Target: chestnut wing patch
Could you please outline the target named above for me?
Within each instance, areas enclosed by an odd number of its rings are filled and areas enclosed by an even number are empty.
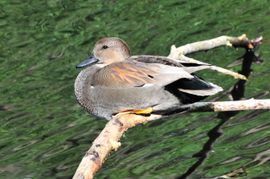
[[[98,86],[96,85],[111,87],[141,87],[147,84],[163,86],[170,83],[175,81],[181,78],[192,78],[194,77],[182,69],[177,67],[173,67],[161,64],[152,63],[128,62],[118,62],[120,63],[115,63],[107,66],[101,69],[95,73],[92,84]]]
[[[119,63],[115,63],[107,66],[99,70],[94,76],[93,83],[91,84],[96,85],[98,85],[112,87],[139,87],[144,85],[148,83],[153,83],[154,81],[154,76],[157,75],[157,72],[151,69],[142,66],[135,63],[126,63],[123,62]]]
[[[136,65],[132,63],[117,63],[119,64],[115,64],[111,69],[110,67],[112,81],[117,84],[120,85],[126,86],[139,87],[144,85],[145,84],[154,82],[154,76],[158,73],[153,70],[146,68],[142,66]]]

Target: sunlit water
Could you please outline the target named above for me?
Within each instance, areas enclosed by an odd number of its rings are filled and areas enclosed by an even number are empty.
[[[264,36],[264,41],[258,52],[265,61],[261,64],[254,64],[252,73],[246,87],[246,98],[269,98],[270,58],[270,18],[269,1],[265,0],[249,1],[183,1],[171,0],[162,2],[153,0],[145,1],[63,1],[59,0],[37,1],[1,0],[0,5],[0,122],[0,178],[16,179],[27,178],[70,178],[75,171],[82,157],[92,141],[104,127],[106,121],[94,119],[79,107],[73,94],[73,83],[79,71],[75,69],[75,65],[87,56],[96,40],[104,36],[119,36],[128,42],[134,54],[148,54],[167,55],[172,44],[181,45],[191,42],[211,38],[222,35],[232,35],[236,36],[246,33],[249,37]],[[180,177],[190,169],[199,159],[195,154],[202,150],[203,146],[209,139],[207,133],[221,122],[214,113],[192,113],[161,120],[136,127],[128,131],[123,138],[121,148],[116,152],[112,153],[102,168],[97,174],[97,178],[173,178]],[[211,178],[223,175],[237,169],[242,169],[241,177],[246,178],[259,177],[266,178],[270,176],[270,146],[269,121],[270,115],[268,111],[249,111],[239,113],[220,127],[223,135],[217,139],[204,161],[194,171],[189,174],[190,178]],[[192,55],[197,59],[221,66],[226,66],[230,64],[243,54],[243,50],[237,50],[227,47],[217,49]],[[226,90],[235,83],[235,79],[213,72],[199,73],[204,78],[221,86]],[[238,71],[241,66],[234,66],[233,70]],[[227,100],[226,95],[222,99]]]

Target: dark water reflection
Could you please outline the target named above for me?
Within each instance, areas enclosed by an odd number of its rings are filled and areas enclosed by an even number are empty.
[[[102,36],[119,36],[128,42],[134,54],[148,54],[167,55],[172,44],[178,45],[223,35],[239,35],[246,32],[250,37],[264,35],[264,43],[258,50],[264,60],[263,64],[253,64],[250,79],[246,84],[245,98],[269,98],[270,85],[268,81],[270,77],[269,69],[270,21],[269,0],[241,1],[161,1],[53,1],[31,1],[1,0],[0,5],[0,144],[0,178],[70,178],[91,142],[105,125],[106,121],[93,119],[78,106],[73,95],[73,83],[78,72],[75,68],[76,64],[85,58],[94,42]],[[270,177],[269,110],[241,112],[234,116],[223,124],[213,113],[202,113],[184,114],[142,125],[128,131],[122,140],[122,147],[116,152],[111,154],[96,178],[176,178],[185,174],[203,157],[204,158],[194,170],[187,175],[191,178],[212,178],[232,172],[243,178]],[[243,54],[243,50],[236,50],[229,48],[220,48],[203,53],[193,54],[196,59],[227,67]],[[223,75],[212,72],[202,72],[200,76],[228,90],[236,81]],[[224,93],[214,100],[227,100],[226,94]],[[204,147],[208,147],[209,153],[200,153]],[[241,67],[232,65],[231,69],[238,71]],[[209,149],[208,141],[212,142]]]

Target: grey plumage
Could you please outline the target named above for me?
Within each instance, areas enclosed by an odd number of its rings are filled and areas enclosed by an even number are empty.
[[[92,114],[110,120],[112,115],[122,111],[152,107],[153,113],[157,113],[166,115],[172,113],[174,109],[183,104],[195,102],[213,94],[214,95],[223,89],[221,87],[205,81],[191,74],[197,71],[209,68],[207,65],[187,66],[164,57],[158,56],[140,56],[125,58],[130,54],[120,55],[125,51],[129,53],[129,50],[122,50],[117,51],[117,43],[121,43],[121,48],[123,48],[122,42],[114,41],[114,47],[110,47],[115,51],[110,51],[103,48],[106,41],[110,41],[110,37],[97,43],[94,49],[94,54],[101,55],[96,59],[102,59],[102,64],[99,63],[93,64],[80,72],[75,82],[75,94],[78,102]],[[114,63],[113,57],[118,57]],[[110,57],[109,61],[104,57]],[[107,55],[102,53],[108,52]]]

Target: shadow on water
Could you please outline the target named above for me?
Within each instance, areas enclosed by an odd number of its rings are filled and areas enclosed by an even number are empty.
[[[209,139],[203,146],[202,150],[192,156],[199,159],[198,160],[198,161],[191,166],[184,174],[178,177],[175,178],[180,179],[186,178],[192,174],[201,164],[206,158],[208,154],[211,150],[214,143],[222,134],[222,132],[220,132],[220,130],[223,125],[228,119],[224,119],[226,118],[222,119],[221,119],[220,123],[208,132],[207,135],[209,138]]]
[[[192,174],[201,164],[206,158],[208,154],[211,150],[215,142],[222,134],[221,130],[224,124],[233,116],[237,114],[237,112],[222,112],[217,115],[217,118],[221,119],[220,120],[220,122],[212,129],[206,134],[209,138],[209,139],[203,146],[202,150],[192,156],[198,158],[198,161],[191,166],[184,174],[176,178],[180,179],[185,178]],[[262,61],[255,55],[254,50],[250,49],[246,49],[246,51],[242,58],[243,58],[242,66],[242,70],[238,73],[242,74],[248,78],[250,74],[252,62],[255,62]],[[231,91],[230,94],[231,95],[233,100],[239,100],[243,98],[244,98],[245,89],[245,85],[246,81],[244,80],[239,80],[234,86]]]

